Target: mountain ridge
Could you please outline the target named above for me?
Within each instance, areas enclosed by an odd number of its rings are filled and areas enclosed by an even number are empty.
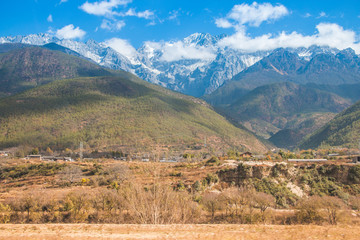
[[[80,58],[74,53],[61,47],[61,49],[54,50],[48,49],[56,47],[53,45],[46,45],[43,47],[27,46],[16,46],[19,48],[0,54],[0,95],[5,96],[14,94],[55,80],[85,76],[91,76],[110,75],[114,74],[110,69],[108,70],[101,67],[84,59]]]

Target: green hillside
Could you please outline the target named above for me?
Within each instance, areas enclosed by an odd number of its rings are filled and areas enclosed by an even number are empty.
[[[95,64],[81,58],[64,53],[64,48],[56,48],[55,44],[45,46],[44,48],[19,45],[8,45],[7,46],[14,49],[5,53],[0,54],[0,97],[8,96],[55,80],[79,77],[87,77],[111,75],[111,72]],[[48,49],[46,47],[56,49],[56,51]]]
[[[279,131],[285,129],[291,129],[297,131],[296,135],[293,131],[286,131],[281,134],[282,138],[300,139],[307,134],[314,131],[319,128],[327,122],[339,112],[350,106],[350,102],[334,94],[310,88],[292,83],[277,83],[256,88],[252,91],[229,106],[225,108],[225,112],[237,121],[244,125],[250,130],[263,137],[268,138]],[[288,146],[281,145],[281,147],[286,147],[293,146],[292,141],[283,141],[289,144]],[[288,137],[286,133],[292,133]]]
[[[334,146],[355,148],[359,148],[360,132],[360,102],[358,102],[352,106],[339,114],[332,120],[323,127],[313,134],[308,136],[300,145],[300,148],[305,149],[313,148],[317,148],[322,145]]]
[[[17,95],[0,100],[0,148],[19,146],[26,146],[57,149],[71,148],[76,149],[80,141],[84,142],[87,148],[94,150],[101,149],[109,149],[138,148],[144,150],[158,146],[194,146],[202,146],[206,136],[208,148],[216,149],[235,146],[255,152],[263,152],[268,150],[259,140],[246,130],[237,128],[211,109],[206,103],[201,100],[179,94],[145,82],[128,73],[123,73],[122,76],[83,78],[59,80],[27,91]]]

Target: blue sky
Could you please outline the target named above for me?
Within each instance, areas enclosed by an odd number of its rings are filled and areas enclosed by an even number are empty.
[[[274,1],[257,1],[209,0],[205,1],[193,0],[80,0],[8,0],[0,2],[0,6],[2,10],[0,25],[0,36],[25,35],[35,33],[51,33],[59,37],[81,40],[93,39],[100,42],[115,38],[124,40],[136,48],[146,41],[158,42],[162,41],[179,40],[195,32],[208,33],[214,35],[225,33],[232,37],[222,44],[236,48],[241,48],[238,42],[250,48],[254,45],[268,45],[279,46],[285,41],[317,43],[326,43],[326,38],[343,48],[347,45],[352,46],[359,41],[360,29],[360,0],[308,0],[296,1],[292,0]],[[317,36],[321,30],[323,36]],[[278,37],[282,34],[282,38]]]

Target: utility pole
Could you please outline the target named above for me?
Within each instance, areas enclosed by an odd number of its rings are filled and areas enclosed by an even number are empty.
[[[83,159],[83,142],[80,142],[80,154],[79,152],[80,161],[84,160]]]
[[[204,146],[206,149],[207,145],[207,140],[205,135],[204,140]]]

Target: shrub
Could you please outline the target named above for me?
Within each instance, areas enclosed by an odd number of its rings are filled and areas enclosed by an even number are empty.
[[[219,182],[219,179],[217,175],[212,173],[209,173],[204,179],[207,185],[209,185],[213,183],[214,183],[214,184]]]
[[[208,160],[206,161],[205,165],[208,166],[212,166],[216,165],[217,166],[221,164],[220,160],[216,157],[214,156],[212,157]]]
[[[176,172],[172,172],[168,175],[170,176],[177,177],[181,177],[182,175],[182,173],[180,172],[178,172],[174,171]]]
[[[315,223],[320,224],[323,220],[320,213],[321,202],[321,198],[318,196],[312,196],[311,198],[305,199],[300,200],[296,206],[298,210],[296,213],[296,217],[298,222],[302,224],[306,223],[305,224]]]
[[[352,166],[349,170],[348,175],[348,179],[351,183],[358,184],[360,183],[360,165],[355,165],[357,166]]]

